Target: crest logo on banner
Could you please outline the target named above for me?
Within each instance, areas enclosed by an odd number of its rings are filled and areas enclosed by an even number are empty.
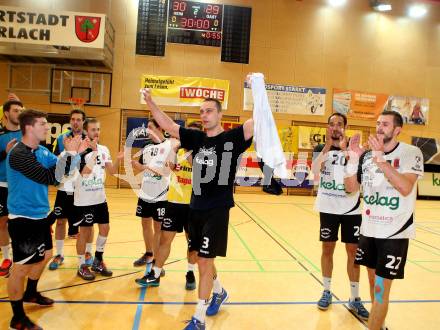
[[[88,43],[93,42],[98,37],[100,29],[101,18],[99,17],[83,16],[79,16],[75,15],[75,29],[76,35],[80,41]]]

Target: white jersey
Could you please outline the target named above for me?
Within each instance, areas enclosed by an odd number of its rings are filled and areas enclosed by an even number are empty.
[[[374,162],[372,158],[372,153],[371,151],[364,154],[360,160],[358,172],[358,177],[361,181],[363,192],[363,204],[361,234],[368,237],[396,239],[409,238],[415,238],[414,214],[417,191],[417,183],[415,183],[411,193],[405,197],[396,190],[385,177],[383,173]],[[405,143],[400,142],[395,149],[384,155],[385,160],[389,163],[400,173],[410,173],[417,174],[419,178],[423,175],[423,157],[419,148]]]
[[[141,189],[138,196],[143,200],[149,202],[166,201],[170,178],[170,174],[164,175],[155,174],[148,170],[145,170],[143,174]],[[145,146],[142,152],[142,163],[152,168],[157,168],[166,170],[165,166],[172,150],[171,140],[167,139],[159,144],[152,144]]]
[[[97,150],[86,155],[85,160],[87,162],[96,155],[96,161],[91,173],[85,176],[78,174],[75,181],[74,202],[74,206],[87,206],[100,204],[106,202],[105,188],[106,168],[106,163],[112,163],[111,155],[108,148],[105,146],[97,144]]]
[[[361,213],[360,206],[360,195],[359,191],[352,193],[347,193],[345,190],[344,179],[346,160],[344,152],[339,149],[333,148],[328,152],[327,157],[323,162],[321,169],[317,197],[315,203],[315,210],[324,213],[343,215],[352,215]],[[314,152],[318,152],[320,150],[315,148]]]

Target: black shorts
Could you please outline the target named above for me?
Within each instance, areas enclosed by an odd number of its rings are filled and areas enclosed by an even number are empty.
[[[341,241],[344,243],[358,243],[359,239],[360,228],[362,220],[362,214],[350,215],[343,215],[324,213],[320,212],[320,241],[329,242],[333,242],[338,241],[338,237],[339,227],[341,224]]]
[[[376,270],[376,275],[388,279],[404,279],[404,270],[406,262],[409,242],[409,239],[383,239],[367,237],[361,235],[356,253],[355,262],[357,264],[365,266]]]
[[[136,210],[136,216],[143,218],[148,218],[152,217],[154,221],[161,222],[162,222],[164,218],[166,215],[166,211],[167,201],[163,201],[153,202],[150,203],[143,200],[139,198]]]
[[[58,190],[56,196],[53,212],[55,215],[57,219],[74,219],[74,197],[73,192],[69,192]]]
[[[229,212],[230,208],[225,207],[206,210],[190,210],[189,223],[189,234],[188,245],[190,251],[198,251],[198,256],[206,258],[214,258],[218,256],[226,257],[228,234]]]
[[[8,188],[6,187],[0,187],[0,217],[9,215],[8,214],[7,202],[8,196]]]
[[[19,217],[21,218],[9,219],[8,222],[8,231],[12,242],[13,262],[19,264],[34,264],[44,260],[45,252],[53,249],[50,227],[49,223],[47,219],[39,219],[37,220]]]
[[[93,224],[109,224],[109,215],[108,206],[106,202],[103,203],[94,205],[86,206],[74,206],[75,216],[76,221],[73,225],[83,227],[88,227],[93,226]]]
[[[184,229],[188,233],[189,212],[190,212],[189,204],[184,204],[174,203],[168,202],[166,208],[166,215],[163,219],[161,229],[165,231],[177,232],[181,233]]]

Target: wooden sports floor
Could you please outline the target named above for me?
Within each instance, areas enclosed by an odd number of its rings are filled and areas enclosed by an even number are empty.
[[[236,206],[231,210],[228,251],[228,257],[216,260],[220,279],[230,296],[228,303],[224,305],[218,315],[207,320],[208,329],[365,329],[365,324],[352,315],[344,305],[349,298],[349,283],[347,278],[345,249],[339,244],[335,252],[332,290],[337,298],[327,312],[318,311],[315,303],[322,293],[320,269],[320,243],[318,239],[319,218],[313,207],[314,197],[276,196],[253,194],[236,194]],[[160,287],[144,289],[137,286],[134,280],[144,274],[145,270],[133,267],[132,262],[143,253],[143,245],[140,220],[135,217],[136,197],[131,190],[108,189],[107,193],[111,219],[111,228],[104,256],[108,266],[115,272],[112,278],[97,277],[94,282],[86,282],[76,276],[77,258],[73,239],[66,240],[64,265],[56,271],[45,270],[38,288],[57,302],[53,307],[44,308],[28,305],[24,306],[27,313],[45,329],[181,329],[194,311],[197,292],[184,290],[186,266],[186,242],[182,233],[176,237],[166,268],[166,276],[162,278]],[[416,214],[417,238],[411,241],[405,279],[395,281],[392,288],[390,307],[386,324],[391,329],[436,329],[439,323],[440,297],[440,201],[418,201]],[[0,329],[8,329],[11,311],[6,292],[6,279],[0,278]],[[370,308],[366,270],[361,271],[361,296],[367,302],[366,307]],[[54,192],[51,192],[51,202],[54,198]]]

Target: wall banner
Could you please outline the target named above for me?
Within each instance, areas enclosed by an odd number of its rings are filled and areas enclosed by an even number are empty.
[[[273,113],[279,113],[305,115],[325,115],[325,106],[326,88],[319,88],[303,87],[272,84],[266,84],[266,90],[270,106]],[[252,91],[249,84],[245,81],[244,86],[244,111],[252,111],[253,105]]]
[[[223,109],[227,109],[228,98],[229,94],[229,80],[223,80],[194,77],[168,76],[162,76],[148,75],[144,74],[141,78],[141,88],[147,88],[151,89],[151,93],[155,101],[158,105],[177,106],[199,106],[203,99],[208,98],[214,98],[221,101]],[[140,97],[140,103],[145,104],[141,95]]]
[[[37,10],[29,8],[12,7],[0,6],[0,42],[35,44],[59,46],[69,46],[93,48],[104,48],[104,43],[106,16],[102,14],[92,13],[60,11],[53,10]]]
[[[398,112],[402,115],[405,124],[412,124],[423,125],[427,123],[429,110],[429,99],[417,97],[399,96],[391,96],[386,94],[374,93],[369,93],[351,90],[337,89],[333,89],[333,112],[342,113],[351,119],[370,120],[375,120],[383,110],[390,110]]]

